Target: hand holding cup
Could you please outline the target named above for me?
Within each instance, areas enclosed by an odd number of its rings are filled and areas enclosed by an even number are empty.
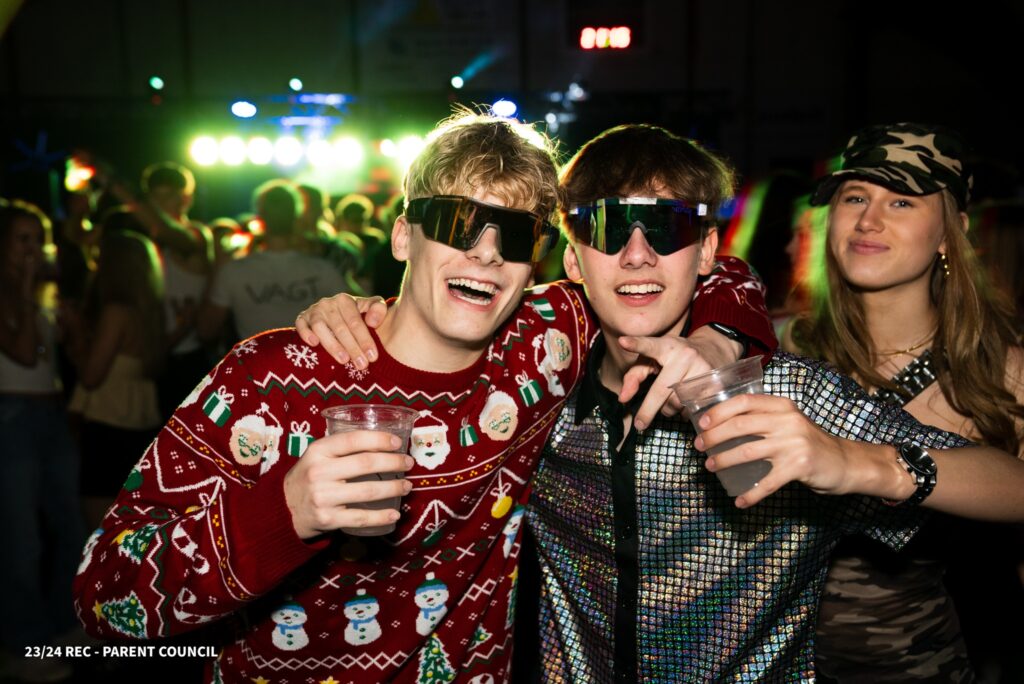
[[[741,360],[676,384],[674,388],[677,397],[688,412],[695,430],[699,435],[702,430],[699,424],[700,418],[714,406],[732,397],[743,394],[763,394],[763,375],[759,358],[754,357]],[[771,461],[760,459],[715,471],[728,496],[737,497],[754,486],[773,469]],[[762,438],[752,434],[734,438],[710,448],[707,453],[711,456]]]
[[[411,491],[411,483],[400,476],[415,463],[407,453],[408,438],[418,412],[402,407],[356,405],[326,410],[343,412],[340,417],[328,417],[328,435],[311,443],[299,461],[285,476],[284,485],[286,499],[297,534],[303,539],[340,529],[352,535],[367,536],[387,534],[395,529],[401,497]],[[381,420],[380,411],[374,409],[390,409],[391,420]],[[372,420],[366,420],[368,412]]]

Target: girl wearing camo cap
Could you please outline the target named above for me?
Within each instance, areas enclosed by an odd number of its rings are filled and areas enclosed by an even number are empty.
[[[879,396],[903,407],[920,421],[1018,455],[1024,453],[1023,359],[1018,322],[1008,301],[988,287],[966,235],[972,178],[965,166],[965,147],[957,133],[939,127],[903,123],[865,128],[849,139],[840,169],[820,180],[810,202],[828,206],[826,261],[827,283],[814,292],[811,312],[795,322],[785,343],[791,349],[826,359]],[[949,544],[949,520],[935,518],[923,535],[937,543],[918,544],[914,551],[897,555],[874,548],[840,549],[833,564],[820,611],[817,661],[820,674],[843,681],[974,680],[956,612],[942,581],[945,567],[936,551]],[[1020,547],[1003,541],[1003,548]]]

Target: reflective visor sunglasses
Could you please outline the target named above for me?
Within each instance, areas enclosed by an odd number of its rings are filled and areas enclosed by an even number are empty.
[[[462,196],[435,196],[411,200],[406,211],[408,222],[421,225],[425,236],[430,239],[466,252],[474,247],[488,227],[496,228],[498,249],[504,260],[513,262],[536,263],[544,258],[557,241],[558,231],[535,213],[493,205]]]
[[[702,236],[702,231],[707,222],[708,206],[702,203],[693,206],[680,200],[645,198],[599,199],[591,204],[577,206],[569,211],[567,221],[572,232],[579,242],[610,255],[617,254],[628,242],[634,229],[640,229],[648,243],[659,255],[667,256],[698,242]]]

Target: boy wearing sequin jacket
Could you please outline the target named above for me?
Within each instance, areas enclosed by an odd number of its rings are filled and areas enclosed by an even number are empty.
[[[548,221],[560,194],[550,150],[529,141],[535,134],[508,120],[466,116],[442,126],[412,166],[406,179],[407,215],[397,221],[391,241],[395,256],[408,262],[402,292],[374,337],[381,355],[371,368],[341,363],[307,345],[292,329],[264,333],[238,344],[180,406],[126,480],[117,501],[87,544],[75,583],[76,610],[89,632],[99,637],[148,638],[175,634],[216,622],[228,631],[206,673],[207,682],[501,682],[509,679],[519,528],[536,460],[559,409],[583,371],[583,353],[596,333],[578,288],[558,285],[522,294],[552,237]],[[421,413],[413,432],[411,456],[394,452],[403,446],[383,432],[354,432],[324,436],[323,407],[347,403],[387,403],[413,407]],[[751,315],[746,308],[730,318],[734,295],[729,287],[705,297],[696,318],[724,321],[741,329]],[[386,538],[356,541],[337,530],[398,522],[397,530]],[[403,495],[401,510],[362,510],[349,505]],[[348,480],[380,472],[405,473],[396,480],[357,482]]]
[[[665,302],[623,295],[672,287],[684,293],[694,287],[717,238],[713,231],[675,222],[674,240],[648,227],[679,203],[690,207],[719,202],[731,186],[731,170],[699,145],[652,126],[623,126],[607,131],[585,145],[563,172],[570,246],[563,259],[570,278],[581,279],[601,326],[582,379],[566,403],[544,448],[526,518],[536,537],[542,573],[541,652],[544,680],[562,682],[813,681],[813,626],[830,550],[843,533],[862,533],[897,549],[914,534],[920,513],[913,506],[887,507],[881,497],[897,502],[909,499],[949,512],[991,519],[1021,520],[1024,510],[1018,488],[1024,483],[1024,463],[992,449],[948,449],[966,444],[960,437],[920,425],[907,414],[868,397],[853,381],[816,362],[779,352],[765,368],[765,395],[742,395],[717,405],[702,417],[700,438],[682,416],[657,416],[635,402],[637,361],[671,367],[678,352],[675,332],[687,325],[690,297],[681,296]],[[768,458],[773,468],[755,487],[733,500],[727,496],[712,472],[738,463]],[[928,482],[912,476],[906,461],[912,452],[892,446],[912,444],[930,451],[939,479]],[[760,437],[709,458],[697,453],[748,435]]]

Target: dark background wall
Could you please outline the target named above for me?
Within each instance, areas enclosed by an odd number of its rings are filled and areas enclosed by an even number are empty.
[[[306,91],[348,94],[354,101],[337,115],[336,132],[351,131],[368,140],[427,130],[450,112],[451,103],[490,102],[501,95],[518,101],[520,118],[541,122],[550,111],[562,117],[557,134],[568,152],[608,125],[647,120],[699,138],[725,152],[747,177],[786,167],[810,174],[818,161],[837,152],[851,131],[863,124],[908,119],[942,123],[962,129],[988,163],[982,182],[1004,185],[1017,171],[1024,144],[1015,110],[1021,76],[1024,4],[1006,1],[957,3],[950,9],[922,0],[816,0],[650,0],[626,3],[574,0],[476,0],[146,0],[4,0],[8,20],[0,45],[0,195],[45,193],[44,166],[61,164],[61,153],[82,145],[99,152],[132,178],[148,162],[161,159],[187,160],[188,141],[200,132],[275,132],[272,118],[289,112],[287,80],[299,75]],[[201,192],[197,214],[219,213],[218,199],[241,194],[273,169],[198,169]],[[604,19],[634,26],[634,44],[626,51],[582,51],[575,45],[575,27],[583,21]],[[261,118],[244,123],[228,114],[228,103],[243,96],[261,104]],[[589,99],[571,103],[552,101],[574,82],[584,86]],[[157,73],[168,83],[155,104],[146,81]],[[477,69],[460,92],[450,88],[451,75]]]

